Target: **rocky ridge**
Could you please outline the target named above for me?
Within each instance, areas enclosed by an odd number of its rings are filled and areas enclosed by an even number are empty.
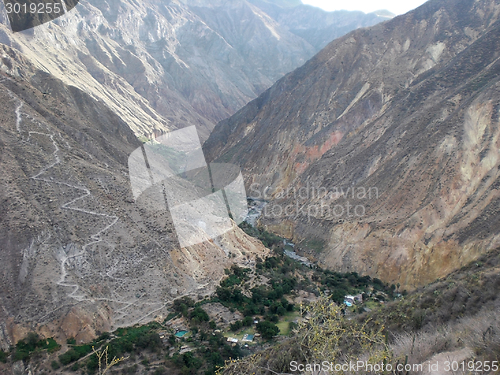
[[[262,8],[245,0],[208,2],[171,0],[166,2],[150,0],[143,2],[92,0],[80,2],[72,11],[53,21],[21,33],[11,33],[5,10],[0,13],[0,42],[20,52],[39,69],[48,73],[104,102],[130,126],[138,136],[149,138],[170,130],[195,124],[204,140],[216,123],[229,116],[269,87],[286,73],[301,65],[319,50],[308,41],[294,33],[265,12]],[[385,18],[355,13],[346,16],[346,23],[338,26],[340,33],[385,20]],[[304,28],[308,29],[315,19],[325,18],[327,13],[319,10],[311,14],[312,19]],[[289,10],[266,2],[279,14]],[[326,34],[333,38],[338,34]],[[295,19],[292,14],[286,19]]]

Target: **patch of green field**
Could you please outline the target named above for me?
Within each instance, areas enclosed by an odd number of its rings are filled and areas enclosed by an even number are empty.
[[[369,300],[363,304],[363,306],[371,310],[375,309],[380,306],[380,303],[373,301]]]
[[[300,313],[296,311],[292,312],[289,312],[281,319],[279,323],[276,324],[280,330],[280,335],[289,335],[290,333],[289,324],[297,319],[300,315]]]
[[[279,336],[280,335],[288,335],[289,333],[289,322],[285,321],[280,321],[280,322],[276,324],[280,330]]]

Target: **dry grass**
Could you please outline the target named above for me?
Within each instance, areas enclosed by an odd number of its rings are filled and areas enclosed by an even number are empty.
[[[472,354],[469,359],[473,359],[481,361],[492,361],[500,359],[500,315],[497,309],[493,311],[489,310],[481,310],[478,314],[460,319],[452,323],[437,327],[428,327],[424,330],[419,332],[401,333],[394,336],[390,348],[395,358],[403,359],[409,363],[414,364],[423,363],[430,360],[437,355],[441,353],[447,353],[466,348],[470,349]]]

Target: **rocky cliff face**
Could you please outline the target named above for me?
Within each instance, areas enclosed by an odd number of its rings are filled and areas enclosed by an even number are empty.
[[[188,294],[196,296],[210,293],[232,263],[252,266],[256,256],[265,257],[267,251],[261,243],[248,237],[236,226],[220,238],[187,248],[180,249],[168,211],[160,211],[149,202],[134,201],[129,180],[127,163],[129,155],[141,144],[124,121],[103,103],[94,100],[86,93],[36,69],[26,58],[13,49],[4,46],[0,48],[3,64],[24,77],[29,77],[31,83],[2,74],[0,78],[0,99],[4,106],[0,119],[0,250],[0,347],[6,349],[34,329],[46,337],[56,336],[61,343],[68,337],[74,337],[79,341],[89,341],[97,332],[148,321],[166,314],[168,304],[176,297]]]
[[[307,38],[303,38],[269,15],[260,7],[244,0],[218,1],[161,1],[149,0],[141,2],[92,0],[82,2],[70,12],[54,21],[22,33],[12,34],[5,13],[0,14],[0,42],[21,52],[39,69],[48,73],[104,102],[128,124],[137,135],[149,137],[174,129],[196,124],[202,137],[206,138],[216,122],[226,118],[269,87],[286,73],[301,65],[316,53],[316,49]],[[352,13],[353,20],[338,26],[338,32],[343,33],[384,19]],[[310,24],[325,17],[326,12],[318,11],[303,25],[306,31],[310,29]],[[279,12],[287,12],[281,6],[265,2]],[[304,22],[289,15],[299,25]],[[326,38],[338,35],[326,34]]]
[[[212,158],[240,164],[245,169],[248,194],[271,200],[261,220],[269,228],[301,242],[302,249],[329,267],[341,270],[355,270],[410,287],[421,285],[444,275],[499,244],[500,236],[498,221],[500,170],[499,138],[500,4],[497,0],[432,0],[412,12],[368,29],[357,30],[333,42],[305,65],[282,79],[262,95],[232,117],[219,124],[205,145]]]

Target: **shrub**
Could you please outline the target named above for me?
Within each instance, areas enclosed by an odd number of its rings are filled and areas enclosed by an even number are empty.
[[[73,361],[75,351],[71,349],[67,352],[63,354],[59,355],[59,360],[63,365],[67,365]]]
[[[2,350],[0,350],[0,362],[4,363],[8,362],[7,361],[8,354],[6,353]]]
[[[104,340],[109,340],[111,337],[110,333],[106,332],[103,332],[97,339],[98,342]]]
[[[166,371],[165,367],[161,367],[157,368],[154,372],[153,375],[166,375],[167,373],[167,369]]]
[[[60,345],[52,338],[50,338],[46,340],[46,348],[49,354],[50,353],[55,353],[55,352],[60,350],[61,349],[61,345]]]
[[[16,349],[13,360],[15,361],[19,361],[24,360],[22,361],[29,359],[30,353],[28,352],[29,351]]]
[[[77,362],[75,363],[70,367],[71,371],[77,371],[80,367],[79,363]]]

